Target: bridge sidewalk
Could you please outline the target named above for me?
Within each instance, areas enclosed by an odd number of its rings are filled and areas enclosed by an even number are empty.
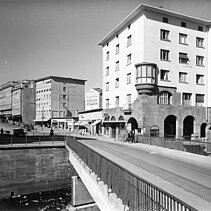
[[[144,150],[153,154],[161,153],[163,155],[167,157],[175,158],[183,160],[185,159],[190,162],[199,162],[201,165],[210,166],[211,168],[211,157],[208,157],[191,153],[177,150],[166,148],[161,147],[157,146],[144,144],[140,143],[136,143],[120,142],[116,141],[114,138],[110,138],[105,136],[99,135],[82,135],[75,133],[72,132],[68,135],[75,137],[80,140],[81,139],[95,139],[101,141],[116,142],[114,143],[122,145],[127,145],[131,147],[144,149]],[[207,161],[209,158],[210,160],[210,162],[208,164]]]

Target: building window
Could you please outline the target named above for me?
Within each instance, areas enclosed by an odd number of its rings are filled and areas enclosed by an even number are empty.
[[[196,77],[196,84],[200,85],[204,85],[204,75],[201,75],[197,74]]]
[[[182,83],[187,83],[187,73],[181,72],[179,72],[179,82]]]
[[[182,44],[183,44],[187,45],[187,34],[184,34],[180,33],[179,36],[179,43]]]
[[[157,137],[159,137],[159,130],[158,126],[155,125],[151,127],[150,130],[150,136]]]
[[[109,91],[109,82],[107,82],[106,85],[106,91]]]
[[[204,66],[204,57],[200,56],[196,56],[196,65],[199,66]]]
[[[196,94],[196,106],[204,106],[204,95],[202,94]]]
[[[109,99],[106,99],[106,109],[110,108],[109,107]]]
[[[160,39],[162,40],[169,41],[169,32],[170,31],[161,29],[160,34]]]
[[[181,23],[181,27],[186,27],[187,25],[187,23],[182,21]]]
[[[66,87],[63,87],[63,91],[66,92]]]
[[[115,65],[115,71],[118,71],[119,69],[119,61],[117,61]]]
[[[110,75],[109,74],[109,67],[106,67],[106,76]]]
[[[119,78],[116,78],[115,83],[115,88],[118,88],[119,86]]]
[[[117,44],[116,47],[116,54],[120,53],[119,52],[119,44]]]
[[[128,55],[127,56],[127,65],[131,64],[131,54],[130,54]]]
[[[109,59],[109,50],[106,54],[106,61],[110,60]]]
[[[136,67],[136,84],[150,83],[155,84],[156,82],[156,68],[155,66],[147,65],[141,65]]]
[[[131,41],[132,36],[131,35],[127,37],[127,47],[131,45],[132,44]]]
[[[203,31],[203,27],[202,26],[198,26],[198,31]]]
[[[159,104],[167,104],[165,105],[171,104],[171,100],[172,96],[169,92],[165,91],[164,91],[160,93],[159,98]]]
[[[192,94],[190,93],[183,93],[182,96],[182,105],[185,106],[191,106],[192,104],[191,100],[192,96]]]
[[[118,96],[116,97],[115,98],[115,107],[119,107],[119,96]]]
[[[204,39],[202,38],[196,37],[196,47],[198,47],[203,48],[204,46]]]
[[[128,73],[127,76],[127,84],[130,84],[131,82],[131,73]]]
[[[179,53],[179,63],[186,64],[188,64],[189,60],[188,55],[187,57],[187,53]]]
[[[169,70],[165,70],[161,69],[160,72],[160,79],[165,81],[169,81],[169,73],[170,71]]]
[[[131,105],[131,101],[132,103],[131,98],[131,94],[127,94],[126,99],[126,101],[127,105]]]
[[[65,95],[63,95],[63,99],[65,100],[67,96]]]
[[[163,17],[163,19],[162,19],[164,23],[168,23],[168,18],[167,17]]]
[[[162,60],[169,61],[169,50],[167,50],[161,49],[160,54],[160,59]]]

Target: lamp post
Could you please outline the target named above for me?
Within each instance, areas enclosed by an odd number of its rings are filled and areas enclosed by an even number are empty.
[[[44,107],[43,105],[42,114],[42,131],[43,129],[43,119],[45,118],[44,115]]]

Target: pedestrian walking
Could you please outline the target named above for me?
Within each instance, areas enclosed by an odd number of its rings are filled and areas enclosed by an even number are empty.
[[[1,135],[3,135],[3,128],[1,128]]]
[[[131,142],[134,143],[135,138],[134,131],[131,131]]]
[[[50,136],[53,136],[54,135],[54,131],[51,127],[50,134]]]

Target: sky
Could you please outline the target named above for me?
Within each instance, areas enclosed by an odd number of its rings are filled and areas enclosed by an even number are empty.
[[[12,80],[37,79],[51,75],[64,77],[68,77],[87,80],[86,85],[86,91],[92,88],[102,87],[102,47],[98,45],[99,41],[106,35],[120,22],[138,6],[142,3],[154,6],[161,6],[166,9],[207,20],[211,20],[211,0],[0,0],[0,85]]]

